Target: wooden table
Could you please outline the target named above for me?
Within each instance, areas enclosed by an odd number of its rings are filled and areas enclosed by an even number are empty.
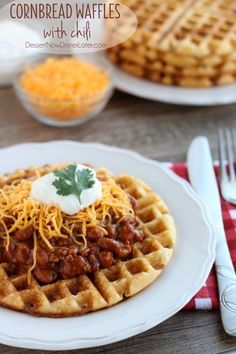
[[[0,94],[0,147],[23,142],[46,141],[56,139],[69,139],[87,142],[101,142],[106,144],[118,146],[135,150],[150,158],[166,161],[183,161],[189,144],[196,135],[202,134],[208,137],[215,153],[217,144],[216,137],[217,127],[227,126],[236,128],[236,105],[232,105],[216,107],[204,107],[198,108],[170,105],[144,100],[120,93],[116,93],[105,111],[96,119],[78,127],[58,129],[45,126],[33,120],[30,116],[26,114],[10,89],[1,89]],[[160,325],[142,334],[121,342],[98,348],[78,351],[85,354],[90,353],[135,353],[186,354],[190,353],[203,354],[221,353],[229,350],[236,349],[236,339],[230,337],[224,333],[218,312],[200,312],[180,312]],[[37,353],[37,351],[13,348],[0,345],[0,353]]]

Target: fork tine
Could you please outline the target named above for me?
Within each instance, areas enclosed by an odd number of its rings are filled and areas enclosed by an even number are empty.
[[[235,174],[234,163],[234,159],[233,144],[231,132],[230,133],[229,129],[226,129],[225,133],[226,139],[226,145],[228,158],[229,172],[230,177],[231,181],[235,181],[236,177]]]
[[[234,129],[233,128],[232,133],[233,144],[234,150],[234,156],[236,156],[236,130]]]
[[[221,179],[228,180],[228,177],[225,163],[226,159],[225,148],[225,140],[224,133],[223,129],[219,129],[218,132],[218,141],[219,155],[219,159],[220,175]]]

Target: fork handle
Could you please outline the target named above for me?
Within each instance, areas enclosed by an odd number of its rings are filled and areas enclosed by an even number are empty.
[[[231,258],[227,244],[225,233],[223,229],[217,231],[218,235],[217,236],[219,240],[216,247],[216,258],[215,262],[218,285],[219,294],[220,308],[223,326],[225,330],[228,334],[232,336],[236,336],[236,277],[233,264]]]

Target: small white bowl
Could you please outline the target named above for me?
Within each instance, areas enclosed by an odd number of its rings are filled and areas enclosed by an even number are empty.
[[[35,54],[22,57],[14,58],[13,58],[9,60],[0,59],[0,87],[7,87],[13,84],[16,76],[17,76],[22,68],[23,65],[31,64],[37,60],[41,59],[46,56],[45,55],[37,53]]]

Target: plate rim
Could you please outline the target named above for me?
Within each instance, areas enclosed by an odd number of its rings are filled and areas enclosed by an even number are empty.
[[[41,146],[62,144],[73,147],[84,146],[90,146],[99,149],[112,151],[126,155],[127,154],[134,159],[137,160],[143,164],[148,164],[159,168],[180,186],[197,205],[201,213],[202,220],[208,230],[209,235],[208,242],[208,257],[206,258],[197,282],[184,294],[176,306],[169,308],[162,317],[161,321],[158,322],[153,318],[140,324],[134,328],[124,329],[112,336],[96,338],[86,338],[82,340],[78,338],[60,341],[39,340],[31,337],[20,338],[15,336],[7,335],[0,332],[0,343],[17,347],[33,349],[60,350],[66,350],[87,348],[100,346],[109,344],[123,340],[146,331],[161,323],[176,313],[185,306],[194,294],[198,292],[207,278],[214,262],[216,241],[212,224],[209,218],[205,207],[198,196],[187,182],[178,176],[168,168],[164,167],[162,163],[143,156],[140,154],[131,150],[99,143],[87,142],[79,142],[71,140],[52,140],[54,141],[22,143],[0,148],[1,152],[5,150],[13,150],[19,147],[33,147],[40,148]]]

